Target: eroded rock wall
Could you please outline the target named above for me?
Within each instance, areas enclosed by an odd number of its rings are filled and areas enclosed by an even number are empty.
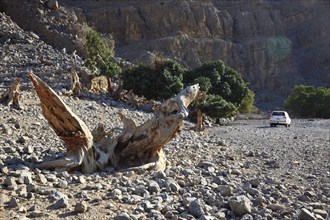
[[[251,87],[256,93],[257,102],[282,103],[291,90],[293,86],[301,83],[330,86],[329,60],[330,36],[329,14],[330,8],[328,0],[293,1],[249,0],[226,1],[222,0],[166,0],[162,1],[140,0],[119,0],[80,1],[68,0],[60,1],[60,8],[56,11],[45,9],[47,16],[57,20],[61,19],[77,22],[87,21],[102,33],[112,34],[116,43],[116,55],[134,63],[144,62],[149,63],[157,56],[165,56],[173,59],[190,68],[196,67],[205,61],[222,59],[227,65],[241,72],[245,79],[251,83]],[[49,34],[43,29],[45,40],[49,40],[53,46],[63,47],[67,44],[67,48],[71,51],[75,36],[64,37],[65,40],[54,40],[54,32],[67,34],[66,24],[62,28],[58,28]],[[24,16],[11,8],[6,10],[20,25],[24,25]],[[7,1],[7,4],[15,5],[14,1]],[[38,19],[45,19],[45,14]]]

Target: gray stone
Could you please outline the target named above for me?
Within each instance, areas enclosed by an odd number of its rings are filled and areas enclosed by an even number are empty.
[[[13,134],[13,130],[6,124],[0,124],[0,128],[2,128],[2,132],[7,135],[12,135]]]
[[[45,176],[46,178],[49,182],[53,182],[57,181],[57,178],[55,174],[48,174]]]
[[[7,174],[9,173],[9,170],[7,166],[2,166],[4,167],[0,167],[0,173]]]
[[[52,189],[45,187],[36,187],[35,190],[35,192],[41,195],[49,195],[53,192]]]
[[[312,197],[316,197],[316,193],[312,191],[307,191],[303,194],[311,198]]]
[[[242,195],[240,196],[233,197],[229,200],[229,204],[231,209],[236,215],[241,216],[248,213],[251,213],[251,202],[248,197],[244,196],[246,195]]]
[[[197,220],[219,220],[219,219],[211,215],[203,215]]]
[[[306,202],[310,201],[310,198],[308,196],[304,195],[298,195],[297,198],[299,201]]]
[[[40,183],[45,184],[48,182],[47,179],[43,174],[39,173],[38,175],[37,173],[37,179],[38,179]]]
[[[118,200],[120,200],[122,197],[122,191],[120,189],[117,188],[113,189],[110,193],[112,198]]]
[[[285,206],[284,206],[280,204],[273,203],[268,205],[267,204],[267,208],[268,208],[275,212],[281,212],[285,210]]]
[[[203,200],[201,199],[196,199],[190,203],[189,208],[190,213],[199,218],[200,217],[205,214],[204,207],[205,209],[205,204]]]
[[[10,208],[14,208],[18,206],[18,202],[16,198],[14,197],[12,197],[8,203],[8,207]]]
[[[34,151],[34,146],[30,145],[27,146],[23,148],[23,152],[27,154],[32,154]]]
[[[28,187],[24,186],[19,188],[16,190],[17,195],[21,197],[25,197],[26,199],[27,195],[27,188]]]
[[[114,219],[115,220],[134,220],[126,213],[121,213],[117,215]]]
[[[257,188],[258,187],[260,186],[260,180],[256,178],[255,179],[251,179],[249,182],[252,186],[253,187]]]
[[[308,210],[304,208],[302,208],[298,217],[299,220],[316,220],[316,218],[313,213],[312,213]]]
[[[142,206],[145,212],[150,212],[151,210],[155,210],[160,209],[160,206],[157,204],[153,204],[149,201],[147,200],[145,200],[141,202],[141,206]]]
[[[83,213],[87,211],[88,210],[88,206],[87,202],[83,201],[82,202],[76,203],[75,208],[74,207],[75,212],[79,213]]]
[[[35,218],[46,217],[50,215],[45,211],[33,211],[29,213],[28,217],[31,218]]]
[[[190,207],[189,206],[193,201],[197,199],[198,198],[192,197],[187,197],[183,198],[183,202],[182,200],[184,206],[186,207]]]
[[[34,194],[30,192],[28,192],[26,196],[26,198],[30,200],[34,200],[35,198]]]
[[[223,186],[219,186],[217,189],[222,196],[229,196],[233,195],[233,188],[231,186],[225,185],[221,185]]]
[[[59,6],[58,1],[54,0],[48,0],[47,5],[47,7],[54,10],[59,9]]]
[[[137,187],[134,191],[134,193],[141,196],[145,196],[151,194],[143,187]]]
[[[57,202],[49,207],[51,209],[56,209],[65,208],[69,206],[69,202],[67,197],[66,197],[59,199]]]
[[[254,219],[252,215],[250,214],[245,214],[239,219],[242,220],[253,220]]]
[[[321,216],[325,219],[329,216],[328,215],[327,211],[320,209],[315,209],[314,208],[313,213]]]
[[[150,181],[148,187],[149,192],[152,193],[156,193],[156,194],[161,191],[159,184],[155,181]]]
[[[166,185],[166,189],[167,191],[178,192],[181,188],[179,184],[173,179],[172,178],[168,178],[165,183]]]
[[[18,183],[25,184],[27,184],[28,185],[33,183],[32,176],[31,172],[27,171],[23,170],[25,171],[21,171],[20,175],[18,179]]]
[[[309,205],[313,207],[315,209],[321,209],[322,210],[323,208],[324,210],[326,205],[320,202],[312,202],[314,203],[309,203]]]
[[[27,142],[30,138],[28,136],[24,136],[24,134],[22,137],[21,135],[17,141],[19,143],[23,144]]]
[[[17,187],[16,178],[12,176],[7,176],[4,182],[5,184],[6,185],[12,189]]]
[[[53,191],[48,195],[48,199],[51,201],[57,201],[63,198],[67,199],[67,195],[64,194],[58,191]]]
[[[57,186],[60,188],[67,188],[68,186],[68,182],[65,180],[59,180]]]
[[[261,194],[262,194],[259,190],[254,188],[248,187],[244,189],[246,190],[245,191],[249,193],[249,194],[253,196],[257,196]]]
[[[243,173],[238,169],[233,169],[233,171],[232,169],[230,173],[234,175],[240,175]]]
[[[211,167],[215,167],[216,166],[213,162],[207,161],[203,161],[199,162],[197,166],[199,167],[206,168]]]
[[[158,171],[157,173],[156,171],[155,177],[158,179],[165,179],[167,177],[166,173],[162,171]]]
[[[78,178],[78,182],[82,184],[85,184],[86,182],[85,178],[83,177],[85,176],[79,176]]]

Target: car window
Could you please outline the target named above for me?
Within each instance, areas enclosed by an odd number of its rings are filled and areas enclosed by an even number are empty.
[[[272,115],[275,116],[285,116],[285,113],[283,112],[273,112]]]

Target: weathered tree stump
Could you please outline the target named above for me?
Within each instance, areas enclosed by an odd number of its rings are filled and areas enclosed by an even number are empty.
[[[65,95],[72,96],[70,95],[75,96],[80,96],[82,87],[80,82],[79,79],[78,75],[75,68],[73,66],[71,69],[71,87],[69,91],[63,94]]]
[[[91,86],[89,90],[89,91],[93,93],[108,92],[111,80],[109,82],[109,77],[103,76],[96,76],[98,77],[93,77],[91,80]]]
[[[122,131],[118,136],[114,137],[111,131],[106,131],[104,126],[100,124],[91,133],[85,123],[78,118],[52,89],[39,78],[31,72],[28,73],[33,83],[40,100],[43,114],[56,133],[64,142],[67,148],[67,156],[62,159],[42,163],[37,166],[40,168],[60,168],[66,170],[74,169],[79,169],[84,173],[90,173],[96,170],[97,168],[102,169],[108,165],[115,166],[121,168],[131,168],[163,170],[166,168],[166,159],[163,150],[164,146],[178,134],[183,121],[188,115],[187,106],[197,97],[199,90],[199,84],[187,87],[179,94],[163,103],[157,110],[155,116],[138,127],[133,120],[129,118],[122,111],[120,115],[123,125]]]
[[[204,126],[203,125],[203,115],[200,109],[197,111],[197,122],[196,126],[195,131],[200,132],[205,130]]]
[[[20,79],[18,78],[16,78],[10,87],[1,95],[0,99],[0,103],[2,103],[5,105],[9,105],[13,108],[16,109],[20,109],[19,100],[19,85]]]

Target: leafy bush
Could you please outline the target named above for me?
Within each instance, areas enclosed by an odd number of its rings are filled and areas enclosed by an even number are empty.
[[[102,38],[101,34],[94,30],[92,30],[87,34],[86,39],[86,45],[85,45],[87,52],[88,60],[87,58],[87,63],[90,68],[90,69],[94,70],[95,68],[99,68],[102,75],[104,75],[110,77],[120,74],[122,70],[121,69],[116,63],[110,61],[110,57],[114,56],[114,51],[109,46]]]
[[[239,107],[238,111],[241,113],[247,113],[256,112],[257,110],[257,108],[253,105],[255,96],[254,92],[249,89],[248,90],[246,95],[243,99],[240,106]]]
[[[320,87],[316,88],[312,86],[299,85],[294,88],[292,92],[288,97],[285,102],[285,108],[293,114],[298,115],[296,116],[307,117],[330,118],[330,88]]]
[[[220,96],[210,94],[212,95],[207,95],[206,99],[203,100],[199,102],[195,102],[194,101],[193,106],[198,108],[207,115],[213,118],[225,118],[230,117],[235,115],[237,111],[237,107],[232,103],[227,101]]]
[[[253,109],[254,93],[248,89],[246,84],[240,74],[231,68],[225,66],[222,61],[209,61],[211,62],[206,62],[201,66],[187,73],[184,77],[185,84],[192,84],[197,82],[200,83],[201,91],[208,94],[207,98],[202,103],[194,104],[209,116],[215,118],[222,117],[227,117],[235,115],[239,107],[242,106],[242,111],[246,112],[246,113]]]
[[[173,61],[158,59],[155,63],[154,67],[148,67],[141,65],[128,70],[121,75],[124,83],[124,88],[128,90],[133,90],[135,94],[151,99],[167,99],[179,93],[183,88],[183,82],[187,85],[199,83],[201,90],[208,95],[204,101],[192,103],[194,106],[200,109],[209,116],[214,118],[227,117],[235,115],[240,106],[241,111],[246,113],[252,111],[254,99],[254,93],[248,89],[246,84],[239,73],[228,67],[226,67],[222,61],[205,62],[202,66],[188,72],[183,66]]]
[[[198,83],[200,87],[200,90],[204,92],[205,94],[209,91],[212,86],[211,80],[209,78],[201,76],[202,77],[199,77],[195,79],[194,80],[194,84],[197,84]]]
[[[183,88],[183,82],[182,84],[183,76],[186,71],[184,67],[174,61],[166,60],[156,60],[154,67],[148,67],[141,65],[128,70],[122,74],[122,78],[124,83],[124,88],[128,90],[133,90],[136,95],[144,96],[149,99],[155,99],[157,100],[170,98],[180,92]]]

